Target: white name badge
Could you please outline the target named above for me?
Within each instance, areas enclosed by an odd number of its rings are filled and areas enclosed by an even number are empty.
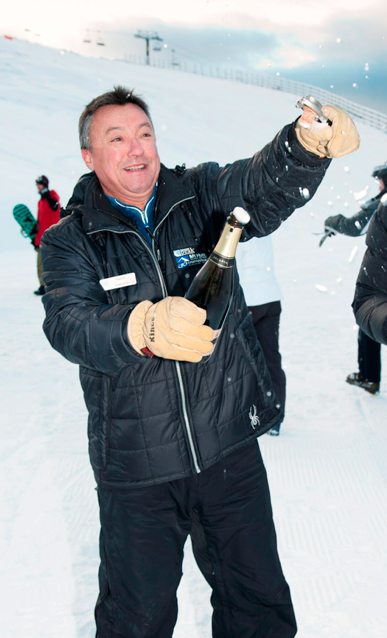
[[[129,273],[121,275],[103,279],[100,280],[100,283],[105,291],[133,285],[135,285],[137,282],[135,273]]]

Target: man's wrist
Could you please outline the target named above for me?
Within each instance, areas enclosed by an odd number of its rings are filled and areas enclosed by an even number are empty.
[[[296,126],[297,120],[289,127],[288,136],[288,140],[289,146],[291,150],[292,155],[297,159],[303,164],[310,167],[319,166],[328,166],[332,159],[325,158],[321,158],[317,155],[305,149],[304,147],[298,139],[296,131]]]

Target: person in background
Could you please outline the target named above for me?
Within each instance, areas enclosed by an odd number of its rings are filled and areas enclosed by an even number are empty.
[[[366,234],[373,216],[377,210],[382,198],[387,192],[387,162],[374,168],[372,175],[378,182],[380,192],[362,205],[360,211],[348,218],[342,215],[330,216],[325,221],[325,236],[330,237],[338,233],[353,237],[357,237]],[[358,359],[359,371],[349,374],[345,380],[350,384],[359,387],[372,394],[378,394],[380,389],[381,373],[381,345],[360,328],[358,332]]]
[[[60,211],[60,199],[58,194],[53,190],[49,190],[49,180],[45,175],[41,175],[36,180],[37,189],[40,195],[40,199],[38,203],[38,212],[37,217],[38,225],[38,229],[34,239],[34,244],[37,255],[37,271],[39,282],[39,288],[33,294],[40,296],[44,294],[44,283],[42,277],[42,273],[43,269],[40,248],[40,244],[43,233],[52,225],[59,221]]]
[[[357,323],[364,332],[376,342],[387,345],[387,216],[387,192],[380,199],[378,208],[371,221],[367,234],[366,241],[367,247],[356,283],[355,294],[352,306]]]
[[[383,194],[377,210],[371,221],[366,238],[367,249],[357,279],[354,299],[352,305],[356,320],[361,330],[377,343],[387,345],[387,193]]]
[[[274,259],[271,235],[246,242],[241,242],[238,247],[237,260],[240,283],[244,292],[245,298],[253,323],[256,334],[264,355],[266,364],[270,373],[275,394],[284,411],[286,394],[286,377],[281,365],[281,355],[279,351],[279,329],[282,293],[274,272]],[[268,430],[268,434],[275,436],[280,434],[281,420]]]

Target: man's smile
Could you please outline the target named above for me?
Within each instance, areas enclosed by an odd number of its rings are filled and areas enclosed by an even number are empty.
[[[128,167],[125,167],[124,170],[127,171],[137,171],[142,170],[146,168],[145,164],[142,164],[140,165]]]

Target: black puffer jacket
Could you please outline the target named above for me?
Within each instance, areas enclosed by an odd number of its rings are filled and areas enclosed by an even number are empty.
[[[370,223],[366,238],[367,249],[360,269],[357,281],[354,300],[352,305],[358,325],[366,334],[379,343],[387,344],[387,195],[385,195]]]
[[[155,238],[152,249],[132,221],[110,206],[94,174],[85,175],[77,185],[63,220],[45,234],[42,249],[46,290],[43,300],[46,311],[44,330],[53,347],[70,361],[80,365],[80,377],[89,414],[88,430],[90,455],[97,482],[106,485],[152,484],[188,476],[208,467],[236,448],[266,431],[281,419],[281,408],[274,396],[272,386],[236,274],[232,306],[213,355],[207,363],[192,364],[139,356],[127,341],[126,326],[131,309],[145,298],[155,302],[168,295],[184,296],[201,263],[178,269],[175,251],[190,247],[197,255],[208,256],[217,242],[227,215],[236,205],[245,207],[252,217],[243,239],[270,234],[297,208],[313,196],[330,162],[321,160],[304,150],[295,137],[294,126],[290,124],[255,157],[220,168],[216,163],[208,163],[186,171],[161,168],[155,213]],[[128,273],[135,273],[136,284],[105,292],[99,280]]]

